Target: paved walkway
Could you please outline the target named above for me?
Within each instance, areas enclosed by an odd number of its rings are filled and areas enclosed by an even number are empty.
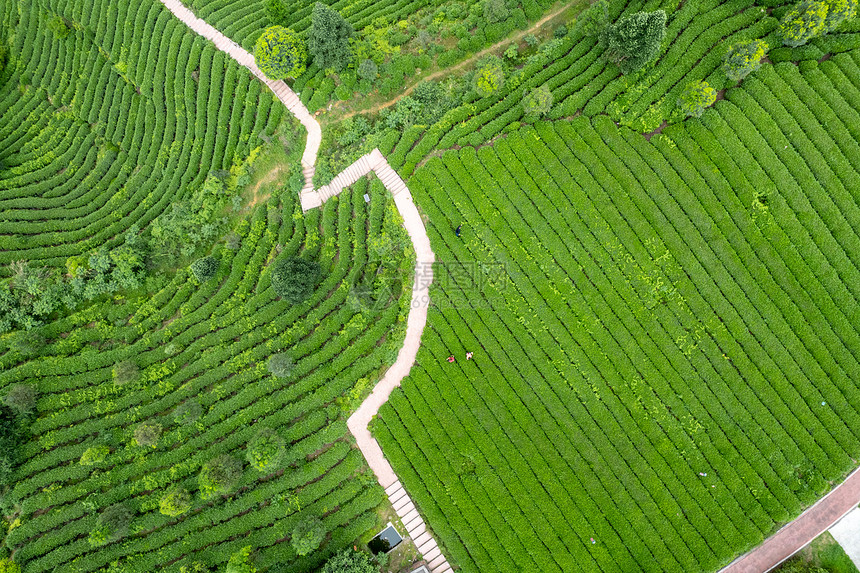
[[[837,541],[856,567],[860,568],[860,508],[855,506],[851,511],[830,528],[830,532],[834,539]]]
[[[838,485],[828,494],[753,550],[737,559],[719,573],[765,573],[790,557],[831,526],[860,503],[860,470],[855,470],[843,483]]]
[[[321,127],[289,86],[282,81],[270,81],[256,66],[252,55],[200,18],[177,0],[159,0],[181,21],[247,68],[271,89],[278,98],[300,121],[308,133],[306,146],[301,160],[305,183],[299,197],[303,211],[318,207],[323,203],[371,172],[375,173],[392,195],[414,247],[416,262],[411,308],[407,318],[407,329],[405,339],[396,360],[360,407],[348,420],[348,427],[355,437],[359,448],[385,491],[413,541],[433,573],[448,573],[452,570],[445,557],[428,531],[415,506],[409,498],[378,444],[369,431],[368,425],[394,389],[409,372],[416,358],[426,320],[429,301],[429,287],[432,282],[432,265],[435,259],[424,224],[407,187],[398,174],[391,167],[378,149],[362,157],[339,174],[327,185],[315,191],[312,181],[321,140]]]

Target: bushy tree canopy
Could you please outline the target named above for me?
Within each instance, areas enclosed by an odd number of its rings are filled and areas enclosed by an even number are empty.
[[[37,391],[32,385],[24,384],[14,384],[8,389],[4,398],[4,403],[19,414],[26,414],[32,411],[35,407],[37,396]]]
[[[297,304],[307,299],[311,294],[321,275],[320,265],[315,261],[311,261],[299,258],[286,258],[275,261],[272,272],[272,286],[276,294],[292,304]]]
[[[325,527],[319,519],[315,517],[311,517],[299,522],[293,530],[291,538],[291,544],[299,556],[307,555],[317,548],[322,542],[325,537],[326,531]]]
[[[250,556],[252,551],[252,546],[246,546],[241,549],[232,555],[228,561],[225,573],[256,573],[257,569],[251,562]]]
[[[242,474],[242,464],[241,460],[227,454],[223,454],[204,464],[198,477],[198,481],[201,497],[207,499],[218,493],[226,493],[234,487],[240,481]]]
[[[92,530],[89,537],[90,544],[98,546],[118,539],[122,537],[126,534],[134,516],[133,512],[126,506],[122,504],[116,504],[108,507],[99,515],[95,529]]]
[[[273,26],[266,28],[255,44],[254,56],[256,64],[263,73],[268,77],[275,80],[301,76],[304,71],[307,58],[307,53],[304,41],[293,31],[282,26]]]
[[[286,353],[279,353],[271,356],[267,363],[267,367],[270,373],[276,377],[281,378],[289,377],[293,370],[294,366],[294,362],[290,355]]]
[[[10,343],[10,348],[18,353],[23,357],[31,357],[40,351],[45,345],[45,338],[38,332],[34,330],[23,330],[14,335]]]
[[[823,33],[833,32],[843,22],[855,16],[856,14],[858,0],[823,0],[828,7],[828,11],[824,27]]]
[[[638,12],[622,18],[607,28],[603,36],[607,57],[618,65],[623,74],[627,74],[637,71],[656,58],[659,52],[662,41],[665,35],[667,16],[663,10],[658,10],[654,12]]]
[[[498,57],[490,56],[482,60],[479,64],[476,70],[473,82],[475,90],[481,97],[485,97],[497,92],[503,86],[505,78],[504,72],[501,61]]]
[[[85,466],[95,465],[96,464],[104,461],[111,451],[107,445],[95,445],[85,450],[80,459],[79,464]]]
[[[751,40],[753,41],[739,42],[731,45],[724,59],[724,70],[728,78],[735,82],[739,82],[752,72],[758,69],[761,65],[761,60],[765,55],[768,47],[766,42],[762,40]]]
[[[605,31],[609,21],[609,0],[597,0],[585,10],[577,17],[575,24],[575,30],[579,31],[586,36],[598,36]]]
[[[246,459],[254,468],[261,472],[268,471],[273,471],[283,457],[285,450],[285,441],[276,431],[270,428],[263,428],[257,434],[249,443],[246,452]]]
[[[147,447],[154,447],[156,446],[162,432],[162,425],[156,422],[145,422],[138,425],[134,432],[134,441],[138,446]]]
[[[323,567],[322,573],[378,573],[378,569],[373,563],[369,554],[363,551],[357,551],[350,549],[345,549],[328,560]]]
[[[500,22],[507,18],[510,13],[506,5],[505,0],[485,0],[483,7],[483,15],[486,22],[490,24]]]
[[[219,266],[219,260],[212,256],[207,256],[199,259],[190,265],[190,269],[197,281],[201,283],[205,282],[214,277],[217,273]]]
[[[523,99],[523,105],[526,116],[539,117],[548,113],[552,107],[553,101],[553,95],[548,86],[544,84],[528,92]]]
[[[811,39],[819,35],[825,31],[825,24],[827,19],[828,7],[826,3],[815,0],[801,0],[782,19],[779,30],[782,37],[783,44],[792,47],[804,45]]]
[[[688,84],[677,102],[680,109],[684,112],[686,116],[700,117],[706,108],[713,104],[716,100],[716,91],[706,81],[696,81]]]
[[[191,494],[184,488],[177,486],[167,491],[161,498],[159,503],[160,513],[174,517],[186,512],[191,508]]]
[[[198,400],[191,398],[176,407],[173,413],[174,422],[181,424],[189,424],[194,422],[202,415],[202,407]]]
[[[312,14],[312,20],[308,43],[308,50],[313,58],[314,64],[321,69],[331,68],[340,71],[348,65],[351,59],[351,54],[349,41],[354,33],[354,28],[337,11],[318,1],[314,6]]]
[[[123,385],[136,380],[139,374],[139,369],[136,363],[131,360],[123,360],[115,364],[112,370],[112,374],[115,385]]]

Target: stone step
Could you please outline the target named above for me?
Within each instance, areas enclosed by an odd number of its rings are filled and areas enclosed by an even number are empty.
[[[423,520],[415,526],[411,530],[407,530],[410,537],[414,538],[422,534],[426,531],[426,527]]]
[[[407,530],[414,526],[423,521],[417,511],[415,509],[407,515],[401,518],[402,523],[403,523]]]
[[[453,571],[449,564],[448,564],[446,560],[442,565],[439,566],[435,569],[430,572],[432,573],[448,573]]]
[[[403,499],[407,495],[404,489],[401,488],[393,492],[392,494],[388,495],[389,500],[393,506],[395,505]]]
[[[406,503],[402,505],[399,509],[395,509],[396,513],[400,516],[405,520],[405,516],[407,516],[411,512],[416,510],[415,506],[411,500]]]
[[[431,537],[429,533],[425,532],[420,535],[416,537],[414,536],[412,537],[414,545],[421,551],[421,547],[429,541],[432,540],[432,535]]]
[[[426,553],[422,552],[424,559],[431,563],[436,559],[441,556],[443,557],[441,551],[438,547],[434,547]]]
[[[426,533],[424,534],[429,538],[420,545],[416,544],[420,553],[423,555],[427,555],[431,551],[437,548],[437,545],[435,540]]]
[[[448,565],[444,555],[440,554],[432,560],[429,561],[428,566],[432,571],[436,571],[437,569],[441,569],[443,565]]]

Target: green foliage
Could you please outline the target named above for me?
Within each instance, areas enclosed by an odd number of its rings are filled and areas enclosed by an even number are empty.
[[[161,498],[159,502],[159,507],[160,513],[173,517],[180,515],[188,511],[191,507],[192,500],[191,495],[186,489],[179,486],[174,486],[165,493]]]
[[[823,33],[828,33],[834,31],[844,22],[856,16],[858,0],[823,0],[828,7],[827,16],[825,21]]]
[[[30,357],[38,353],[46,344],[45,338],[37,331],[31,329],[26,331],[20,331],[13,336],[10,343],[10,349],[16,352],[23,357]]]
[[[593,37],[601,35],[606,29],[609,23],[609,0],[596,0],[577,17],[574,29],[584,35]]]
[[[276,431],[270,428],[262,428],[248,444],[246,452],[246,458],[252,467],[261,472],[271,472],[276,468],[284,456],[285,450],[285,441]]]
[[[312,293],[322,274],[320,263],[300,258],[281,258],[274,263],[271,277],[272,287],[276,294],[292,304],[297,304],[307,299]]]
[[[290,376],[294,370],[295,364],[291,356],[287,353],[278,353],[271,356],[267,362],[267,370],[274,376],[280,378],[286,378]]]
[[[553,101],[553,95],[548,86],[545,84],[533,89],[525,95],[522,101],[525,114],[533,118],[540,117],[548,113],[552,107]]]
[[[825,25],[828,13],[828,5],[824,2],[816,0],[801,0],[786,14],[781,21],[779,30],[783,44],[792,47],[804,45],[811,39],[825,32]]]
[[[724,58],[724,70],[727,76],[731,81],[738,82],[742,80],[752,72],[760,68],[762,58],[765,56],[768,46],[766,42],[762,40],[752,40],[732,44],[729,48]]]
[[[332,557],[326,562],[321,573],[378,573],[379,569],[373,563],[369,554],[363,551],[357,551],[350,549],[345,549]]]
[[[706,108],[710,106],[716,101],[717,93],[707,82],[702,81],[688,83],[678,100],[677,104],[682,112],[689,117],[700,117]]]
[[[110,448],[106,445],[96,445],[90,447],[86,450],[85,450],[80,459],[79,464],[83,466],[91,466],[103,462],[110,453]]]
[[[226,569],[226,573],[256,573],[257,569],[251,562],[251,558],[252,546],[246,546],[241,549],[232,555],[228,561]]]
[[[293,31],[281,25],[267,27],[255,44],[254,55],[256,64],[265,75],[271,79],[277,80],[289,77],[298,78],[304,71],[307,58],[307,52],[304,41]]]
[[[180,566],[179,573],[210,573],[211,570],[204,564],[200,562],[195,560],[189,564]]]
[[[3,400],[5,404],[20,415],[26,414],[32,412],[36,405],[37,393],[36,388],[29,384],[22,384],[14,384],[8,388]]]
[[[6,559],[0,560],[0,573],[22,573],[21,567],[10,558]]]
[[[89,539],[89,543],[94,546],[102,545],[111,541],[118,540],[126,534],[134,518],[134,513],[126,506],[120,503],[108,507],[102,511],[97,520],[96,527],[90,532]]]
[[[510,13],[506,5],[505,0],[484,0],[483,5],[483,16],[485,21],[491,24],[503,21],[508,18]]]
[[[64,20],[60,16],[55,16],[49,20],[47,26],[48,28],[56,38],[61,39],[67,37],[70,31]]]
[[[242,476],[242,462],[237,458],[227,454],[223,454],[204,464],[198,477],[198,482],[201,498],[205,500],[210,498],[217,494],[226,494],[237,485]]]
[[[359,65],[356,71],[359,78],[368,81],[374,81],[378,75],[378,66],[372,59],[363,59]]]
[[[292,12],[290,5],[284,0],[266,0],[265,7],[266,16],[270,26],[279,25],[286,25],[289,23]]]
[[[199,283],[203,283],[214,277],[217,273],[219,266],[219,260],[212,256],[206,256],[195,261],[190,267],[190,269],[196,279]]]
[[[300,556],[306,556],[320,546],[326,535],[326,531],[325,527],[319,519],[315,517],[308,517],[298,523],[292,532],[291,539],[291,543],[296,552]]]
[[[320,2],[316,2],[313,9],[311,28],[309,34],[307,47],[315,65],[321,69],[333,69],[337,71],[343,70],[349,64],[351,57],[350,40],[354,32],[353,27],[335,10]]]
[[[202,414],[202,407],[199,401],[194,398],[190,398],[179,405],[174,409],[173,416],[175,422],[184,425],[191,424],[198,420]]]
[[[139,369],[137,364],[131,359],[127,359],[116,363],[112,369],[112,377],[115,384],[120,386],[132,382],[136,381],[139,375]]]
[[[657,57],[666,33],[667,15],[662,9],[654,12],[639,12],[623,17],[609,26],[602,35],[606,50],[606,55],[612,62],[616,63],[623,74],[629,74],[639,70]]]
[[[474,75],[473,84],[475,91],[482,97],[486,97],[499,91],[503,85],[505,80],[505,76],[501,61],[497,56],[490,56],[484,58],[479,62]]]
[[[134,441],[136,445],[143,447],[151,447],[155,448],[162,432],[162,425],[156,422],[143,422],[136,427],[134,431]]]

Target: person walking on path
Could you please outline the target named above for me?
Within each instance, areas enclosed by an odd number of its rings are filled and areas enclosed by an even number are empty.
[[[447,360],[450,364],[451,363],[455,362],[455,359],[453,355],[452,355],[447,358]]]
[[[461,229],[462,225],[458,225],[458,226],[455,230],[455,234],[458,239],[461,235]]]

